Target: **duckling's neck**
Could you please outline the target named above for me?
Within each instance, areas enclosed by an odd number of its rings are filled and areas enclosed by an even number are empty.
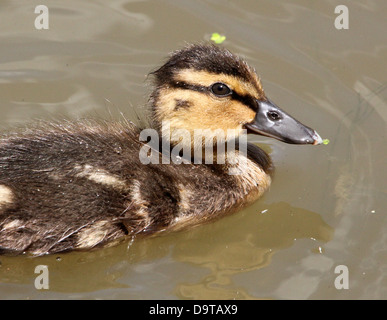
[[[159,127],[158,134],[160,138],[160,145],[163,155],[170,155],[171,159],[181,158],[181,161],[185,163],[204,164],[232,164],[236,156],[233,152],[243,152],[244,149],[247,154],[246,141],[241,142],[240,139],[226,139],[224,135],[218,133],[218,135],[210,130],[193,130],[189,131],[185,129],[170,130],[170,123],[164,123]],[[242,145],[246,148],[241,148]]]
[[[180,137],[170,131],[166,130],[164,126],[160,126],[158,131],[161,138],[159,146],[163,157],[167,162],[163,161],[163,163],[170,163],[181,164],[179,163],[192,164],[217,165],[223,168],[228,174],[235,175],[241,175],[246,174],[246,166],[257,166],[269,176],[272,172],[272,164],[269,155],[260,148],[247,142],[247,135],[243,134],[239,136],[233,135],[229,138],[222,136],[217,139],[209,130],[194,136],[193,138],[188,130],[184,131],[180,131]]]

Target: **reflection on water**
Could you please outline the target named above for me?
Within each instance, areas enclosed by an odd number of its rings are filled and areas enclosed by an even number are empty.
[[[228,235],[229,242],[224,244],[223,239],[212,238],[210,243],[202,234],[196,234],[194,238],[177,246],[174,251],[174,256],[179,260],[209,269],[210,273],[206,275],[196,283],[181,283],[176,289],[177,296],[186,299],[249,299],[262,297],[255,297],[233,283],[232,279],[234,275],[256,271],[269,265],[274,254],[278,251],[291,246],[298,239],[312,239],[318,243],[330,241],[333,234],[333,229],[325,223],[319,215],[310,211],[300,208],[293,208],[289,204],[281,202],[265,206],[263,212],[253,214],[247,227],[243,224],[236,224],[232,230],[224,230]]]
[[[177,281],[174,291],[177,296],[184,299],[243,299],[262,298],[253,296],[233,282],[233,275],[259,270],[269,265],[273,256],[277,251],[291,246],[296,240],[305,239],[315,242],[314,246],[322,251],[321,246],[332,238],[333,229],[324,222],[318,214],[301,208],[294,208],[284,202],[262,206],[262,212],[252,211],[248,214],[243,214],[227,218],[234,220],[232,229],[221,221],[179,234],[179,241],[176,235],[170,234],[157,238],[139,239],[131,243],[124,243],[116,247],[84,253],[80,252],[37,258],[15,257],[2,257],[2,265],[0,269],[0,282],[32,284],[36,275],[32,272],[36,265],[47,265],[50,272],[51,290],[62,292],[98,291],[102,289],[125,288],[129,299],[133,287],[132,283],[125,283],[125,275],[130,269],[133,276],[153,271],[156,266],[148,265],[150,260],[159,260],[168,256],[174,261],[185,264],[191,264],[196,268],[205,269],[205,275],[192,282]],[[227,244],[218,234],[227,233]],[[248,228],[242,221],[249,218]]]
[[[0,257],[0,298],[98,298],[149,299],[172,298],[191,299],[324,298],[387,298],[386,248],[387,228],[385,211],[387,199],[385,160],[386,152],[387,92],[386,88],[385,3],[375,0],[364,3],[349,2],[350,29],[338,31],[334,27],[336,1],[256,1],[221,4],[215,1],[108,1],[50,0],[50,30],[38,31],[33,28],[33,3],[23,0],[15,2],[2,1],[0,14],[0,128],[8,128],[37,119],[96,117],[109,119],[124,116],[130,120],[146,119],[145,105],[149,89],[145,76],[160,64],[168,52],[190,42],[208,40],[212,31],[225,34],[227,39],[223,45],[246,58],[258,70],[268,96],[282,108],[330,140],[329,145],[316,148],[293,146],[255,136],[253,141],[266,143],[277,169],[270,191],[259,201],[240,213],[188,231],[167,234],[90,252],[77,252],[33,259],[25,257]],[[39,291],[34,288],[34,267],[39,264],[48,265],[50,273],[50,291]],[[350,270],[350,290],[337,290],[334,286],[334,266],[345,264]]]

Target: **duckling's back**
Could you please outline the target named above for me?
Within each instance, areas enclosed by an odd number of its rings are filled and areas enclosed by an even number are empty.
[[[52,124],[20,134],[14,134],[0,140],[0,248],[4,251],[30,251],[36,254],[60,251],[78,247],[91,247],[109,238],[116,238],[128,232],[116,220],[120,217],[118,213],[125,211],[130,191],[127,181],[134,177],[125,175],[129,168],[132,176],[137,171],[132,169],[136,164],[134,151],[138,146],[138,139],[135,139],[136,131],[134,126],[109,125],[84,123],[72,124],[67,123],[59,125]],[[82,235],[77,234],[82,230]]]

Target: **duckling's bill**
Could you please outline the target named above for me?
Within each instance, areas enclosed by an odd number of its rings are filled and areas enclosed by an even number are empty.
[[[303,124],[285,112],[271,101],[267,99],[266,101],[257,100],[257,112],[254,121],[245,125],[249,132],[266,136],[291,144],[307,144],[318,145],[323,143],[323,140],[317,132]]]

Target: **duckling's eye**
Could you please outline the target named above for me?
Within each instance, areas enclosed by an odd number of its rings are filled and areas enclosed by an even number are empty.
[[[276,111],[269,111],[267,114],[268,118],[273,121],[277,121],[281,119],[280,113],[279,115]]]
[[[231,89],[225,84],[223,83],[217,82],[219,83],[215,83],[211,86],[211,90],[213,94],[219,97],[223,97],[228,95],[232,93]]]

